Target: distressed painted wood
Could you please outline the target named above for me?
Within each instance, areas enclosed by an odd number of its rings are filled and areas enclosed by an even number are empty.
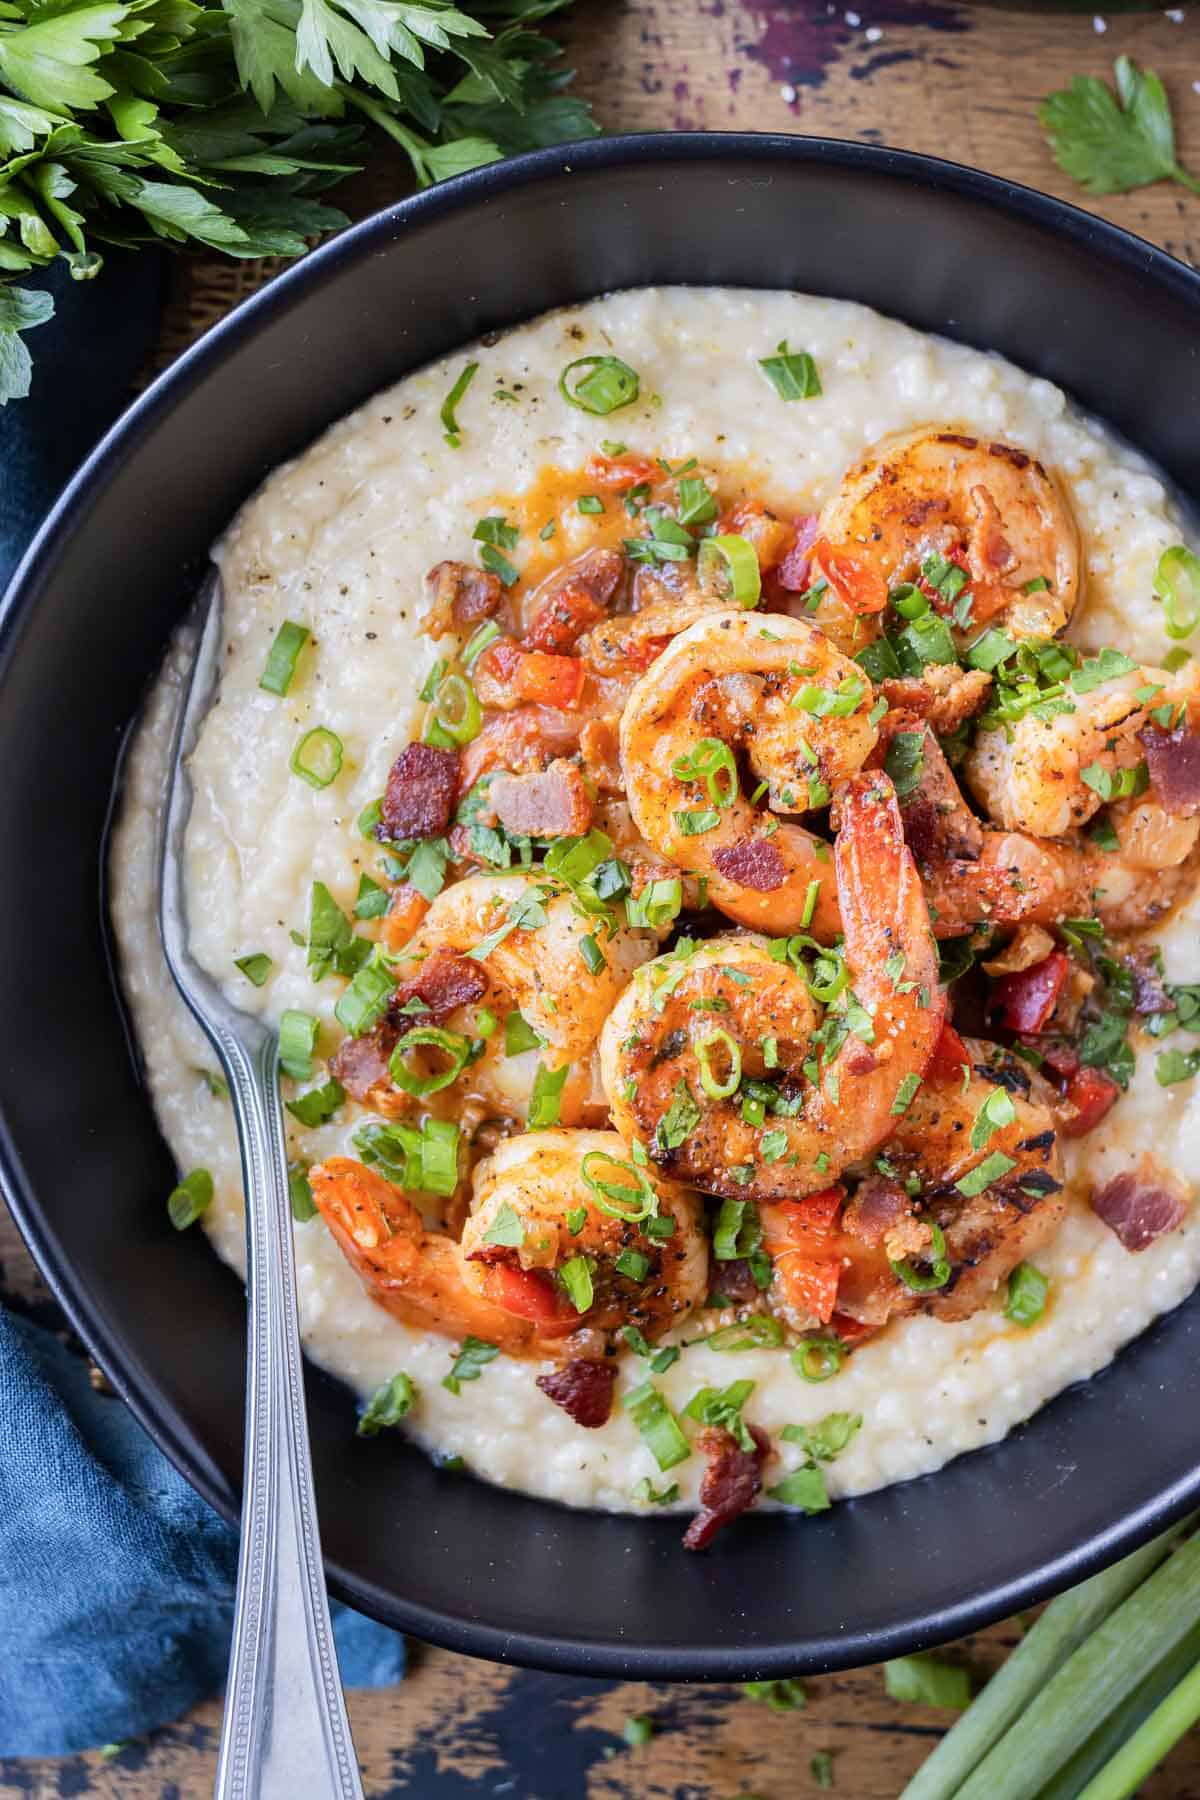
[[[1184,158],[1200,158],[1200,14],[1109,17],[1101,34],[1090,18],[990,12],[942,0],[858,0],[848,8],[816,0],[582,0],[559,34],[609,129],[690,128],[790,130],[885,142],[955,158],[1078,201],[1049,158],[1032,113],[1038,98],[1076,73],[1106,74],[1121,51],[1157,68],[1171,88]],[[788,1800],[818,1791],[809,1768],[815,1751],[832,1751],[836,1793],[853,1800],[893,1800],[946,1724],[944,1716],[887,1701],[878,1669],[815,1679],[803,1709],[779,1714],[731,1689],[585,1681],[510,1670],[418,1647],[409,1678],[397,1690],[352,1696],[351,1709],[371,1800],[403,1795],[435,1800],[511,1795],[514,1800]],[[211,1791],[220,1709],[212,1702],[179,1723],[107,1760],[96,1753],[63,1761],[0,1762],[0,1796],[120,1795],[121,1800],[179,1800]],[[200,260],[181,264],[157,359],[158,367],[268,275],[271,267]],[[1166,186],[1087,205],[1193,261],[1200,255],[1200,202]],[[48,1295],[6,1217],[0,1216],[0,1294],[47,1323],[57,1319]],[[1200,1800],[1200,1738],[1183,1744],[1143,1790],[1143,1800]],[[1019,1627],[1009,1623],[965,1641],[949,1653],[985,1675],[1018,1639]],[[404,190],[403,169],[395,162],[357,180],[347,209],[359,216]],[[649,1714],[656,1734],[645,1748],[628,1750],[620,1735],[625,1718]]]

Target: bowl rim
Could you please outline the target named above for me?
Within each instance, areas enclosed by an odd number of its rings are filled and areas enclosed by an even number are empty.
[[[388,248],[407,226],[471,209],[524,187],[568,174],[700,163],[802,163],[874,174],[980,201],[1001,214],[1065,238],[1099,261],[1139,275],[1195,309],[1200,328],[1200,273],[1151,242],[1055,196],[939,157],[851,140],[781,133],[693,131],[619,134],[536,150],[470,171],[378,210],[292,264],[202,334],[132,402],[88,455],[49,511],[0,598],[0,681],[7,673],[41,582],[120,466],[176,403],[200,384],[233,344],[244,342],[340,270]],[[779,1675],[862,1666],[966,1634],[1035,1604],[1094,1573],[1171,1525],[1200,1499],[1200,1454],[1191,1472],[1119,1519],[1004,1583],[896,1625],[854,1629],[807,1642],[801,1654],[779,1644],[750,1651],[713,1646],[685,1651],[688,1679],[729,1681],[748,1674]],[[174,1408],[153,1392],[141,1392],[125,1365],[118,1332],[92,1300],[43,1220],[6,1120],[0,1113],[0,1187],[29,1250],[72,1326],[152,1439],[217,1513],[236,1527],[240,1510]],[[677,1679],[681,1659],[661,1643],[590,1643],[532,1630],[513,1630],[409,1601],[326,1560],[331,1589],[340,1597],[426,1642],[493,1660],[567,1673]]]

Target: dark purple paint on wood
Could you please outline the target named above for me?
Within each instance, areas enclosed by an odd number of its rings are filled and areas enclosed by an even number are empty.
[[[940,32],[964,32],[970,28],[965,9],[949,0],[862,0],[860,5],[831,4],[829,0],[742,0],[743,10],[756,35],[741,47],[751,58],[764,64],[774,79],[797,88],[822,86],[828,68],[855,47],[868,48],[864,33],[868,28],[921,27]],[[857,26],[846,22],[847,10],[861,19]]]

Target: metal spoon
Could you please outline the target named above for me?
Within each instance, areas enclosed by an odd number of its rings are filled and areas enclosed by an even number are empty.
[[[277,1036],[262,1019],[236,1009],[192,957],[188,944],[183,852],[193,793],[186,766],[217,684],[223,601],[216,572],[204,584],[189,631],[196,647],[191,673],[182,690],[172,755],[161,846],[159,924],[171,977],[221,1060],[238,1130],[246,1205],[248,1332],[244,1491],[234,1629],[215,1793],[217,1800],[362,1800],[362,1790],[342,1692],[327,1602],[315,1507],[303,1385],[285,1138],[279,1097]]]

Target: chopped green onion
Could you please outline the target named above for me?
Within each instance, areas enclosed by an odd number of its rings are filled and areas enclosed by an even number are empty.
[[[751,1349],[779,1347],[783,1341],[783,1327],[777,1319],[767,1314],[754,1314],[743,1320],[720,1328],[702,1340],[708,1348],[722,1353],[743,1351]]]
[[[1039,575],[1024,584],[1022,588],[1023,594],[1030,596],[1050,589],[1050,583],[1046,577]]]
[[[380,1166],[388,1178],[408,1191],[426,1192],[447,1197],[453,1194],[458,1184],[458,1155],[460,1132],[458,1125],[450,1121],[427,1119],[419,1129],[400,1123],[369,1122],[354,1134],[353,1142],[366,1164]]]
[[[1159,560],[1154,577],[1154,593],[1163,603],[1167,635],[1174,639],[1188,637],[1200,622],[1200,558],[1184,546],[1176,546],[1163,553]]]
[[[441,1385],[456,1396],[460,1394],[462,1382],[478,1380],[482,1369],[499,1355],[499,1347],[468,1334],[465,1338],[448,1375],[444,1377]]]
[[[991,673],[1015,653],[1017,646],[1013,640],[997,629],[990,627],[966,649],[965,660],[967,667]]]
[[[673,1483],[661,1490],[656,1489],[648,1477],[642,1477],[632,1489],[632,1497],[647,1504],[660,1505],[670,1504],[679,1498],[679,1488],[677,1483]]]
[[[388,890],[376,882],[364,872],[360,876],[359,885],[354,907],[355,916],[361,920],[384,916],[388,909],[390,897]]]
[[[295,672],[299,654],[311,635],[308,628],[286,620],[279,628],[270,650],[258,684],[261,689],[281,697],[286,695]]]
[[[847,1354],[846,1345],[834,1335],[819,1335],[807,1338],[791,1352],[790,1360],[794,1369],[803,1379],[812,1383],[824,1382],[839,1373]]]
[[[477,361],[467,363],[446,398],[440,410],[440,416],[446,443],[453,448],[461,447],[461,431],[456,418],[456,408],[464,397],[479,367]]]
[[[717,500],[702,478],[685,478],[678,481],[678,515],[680,524],[687,526],[707,524],[715,520],[718,512]]]
[[[462,747],[472,741],[479,733],[482,721],[481,707],[473,687],[462,675],[454,673],[447,676],[438,686],[433,703],[433,721],[454,746]]]
[[[395,988],[395,977],[378,953],[373,953],[357,972],[335,1005],[335,1016],[351,1036],[361,1036],[373,1026],[382,1015]]]
[[[315,1128],[327,1124],[345,1100],[345,1093],[339,1082],[331,1080],[286,1103],[287,1110],[303,1125],[309,1128]]]
[[[1021,1262],[1013,1269],[1008,1278],[1006,1298],[1003,1310],[1004,1317],[1014,1323],[1027,1327],[1037,1322],[1043,1315],[1049,1288],[1049,1279],[1031,1263]]]
[[[293,1219],[300,1223],[306,1222],[316,1216],[317,1210],[307,1172],[308,1166],[300,1163],[289,1164],[288,1177],[289,1201]]]
[[[890,1110],[892,1116],[902,1116],[908,1109],[920,1088],[923,1078],[914,1072],[910,1072],[902,1078]]]
[[[747,610],[755,608],[761,596],[761,573],[757,553],[752,543],[743,536],[736,534],[724,534],[704,539],[700,547],[698,569],[701,585]]]
[[[362,1437],[374,1436],[384,1429],[395,1427],[411,1411],[417,1396],[417,1390],[410,1376],[402,1371],[377,1388],[361,1412],[355,1433]]]
[[[713,806],[724,809],[732,806],[739,792],[739,783],[736,763],[732,750],[721,740],[710,736],[699,740],[692,750],[676,758],[672,764],[672,774],[682,780],[703,780]]]
[[[604,512],[604,503],[598,496],[589,494],[578,497],[576,504],[578,512],[584,515],[598,515]]]
[[[995,1151],[954,1185],[966,1197],[975,1197],[1016,1166],[1016,1161],[999,1151]]]
[[[647,1715],[635,1715],[626,1719],[622,1729],[622,1735],[626,1744],[632,1748],[640,1747],[649,1742],[653,1734],[653,1723]]]
[[[471,1055],[470,1041],[462,1035],[434,1026],[419,1026],[407,1032],[397,1043],[389,1060],[389,1070],[396,1085],[413,1096],[422,1097],[441,1091],[452,1084],[466,1067]],[[409,1051],[421,1047],[438,1049],[449,1058],[449,1065],[431,1076],[421,1076],[412,1072],[405,1059]]]
[[[649,1380],[625,1393],[622,1404],[663,1472],[685,1460],[691,1455],[691,1450],[677,1420],[660,1393]]]
[[[337,776],[342,768],[344,751],[342,742],[338,736],[326,727],[319,726],[304,734],[293,751],[289,765],[292,771],[314,789],[320,790],[328,787]]]
[[[922,1653],[887,1661],[884,1665],[885,1686],[889,1697],[902,1702],[962,1710],[969,1706],[971,1695],[970,1679],[966,1669],[946,1663],[927,1654]]]
[[[287,1076],[300,1081],[311,1079],[313,1070],[313,1058],[319,1030],[318,1020],[312,1015],[295,1009],[287,1009],[281,1015],[278,1037],[278,1051],[280,1067]]]
[[[634,1164],[602,1151],[593,1150],[583,1157],[580,1168],[582,1178],[595,1197],[593,1203],[599,1211],[628,1223],[638,1224],[653,1217],[659,1208],[657,1192],[649,1181]],[[605,1164],[631,1177],[632,1181],[605,1179],[593,1172]]]
[[[808,1514],[814,1514],[829,1509],[830,1503],[823,1471],[814,1463],[809,1462],[786,1475],[780,1482],[767,1490],[769,1497],[784,1504],[798,1507]]]
[[[909,1258],[889,1261],[893,1272],[910,1290],[917,1292],[931,1292],[943,1288],[950,1279],[952,1271],[946,1252],[946,1242],[943,1230],[936,1222],[927,1219],[923,1222],[928,1225],[932,1235],[929,1256],[930,1268],[918,1269]]]
[[[860,677],[850,676],[841,680],[835,690],[807,683],[789,699],[789,706],[817,717],[831,717],[844,718],[852,715],[867,691],[867,685]]]
[[[972,1149],[978,1150],[983,1148],[996,1131],[1013,1123],[1016,1117],[1016,1110],[1010,1095],[1004,1087],[996,1087],[989,1094],[980,1107],[973,1124],[970,1139]]]
[[[713,1100],[722,1100],[732,1096],[741,1081],[742,1063],[740,1047],[730,1034],[719,1028],[709,1031],[695,1040],[694,1048],[700,1067],[700,1083],[705,1093]],[[710,1053],[719,1046],[724,1048],[728,1061],[728,1069],[723,1082],[714,1074],[710,1061]]]
[[[650,1259],[643,1253],[632,1250],[624,1250],[616,1257],[613,1265],[616,1272],[637,1283],[645,1282],[650,1266]]]
[[[272,959],[264,953],[257,952],[235,960],[235,965],[255,987],[260,988],[264,985],[272,968]]]
[[[571,1069],[569,1064],[555,1070],[548,1069],[539,1062],[532,1087],[528,1123],[530,1131],[557,1126],[560,1118],[561,1093]]]
[[[887,679],[900,678],[902,671],[895,649],[887,636],[882,636],[858,650],[854,659],[863,669],[873,683],[880,683]]]
[[[460,659],[464,668],[470,671],[482,653],[502,635],[494,619],[487,619],[475,631],[464,648]]]
[[[194,1224],[205,1213],[212,1201],[214,1189],[213,1179],[209,1171],[198,1167],[184,1177],[169,1195],[167,1203],[168,1216],[171,1224],[179,1232]]]
[[[505,1201],[498,1207],[495,1219],[483,1238],[484,1243],[511,1248],[520,1248],[524,1243],[526,1235],[524,1225],[510,1203]]]
[[[957,653],[949,626],[940,616],[932,613],[912,622],[896,639],[895,648],[902,674],[920,675],[927,665],[947,665],[957,663]]]
[[[894,785],[897,797],[902,800],[912,795],[920,785],[924,771],[926,734],[924,729],[918,731],[902,731],[895,734],[887,750],[884,766]]]
[[[505,1056],[518,1055],[530,1050],[543,1048],[545,1041],[529,1024],[518,1010],[508,1012],[505,1021]]]
[[[577,1254],[567,1260],[558,1271],[559,1278],[578,1314],[585,1314],[595,1302],[590,1261],[585,1255]]]
[[[681,836],[690,837],[702,835],[714,829],[720,822],[719,813],[714,809],[688,810],[677,811],[674,815],[675,824]]]
[[[786,338],[780,341],[775,354],[759,360],[759,366],[783,401],[793,401],[821,396],[822,390],[816,363],[808,351],[789,351]]]
[[[484,568],[497,576],[505,587],[513,587],[519,578],[519,571],[511,561],[494,545],[486,544],[480,547],[479,560]]]
[[[744,1682],[741,1689],[750,1700],[766,1703],[771,1711],[783,1712],[801,1709],[806,1705],[807,1696],[802,1683],[798,1677]],[[751,1797],[740,1796],[738,1800],[751,1800]]]
[[[506,550],[516,549],[520,535],[518,528],[508,523],[504,516],[491,514],[484,517],[477,521],[472,533],[473,540]]]
[[[675,1084],[671,1103],[666,1113],[660,1120],[656,1130],[656,1139],[662,1150],[669,1151],[679,1148],[694,1131],[701,1121],[702,1113],[691,1092],[686,1079],[681,1077]]]
[[[588,935],[579,940],[579,950],[582,958],[590,973],[595,977],[607,968],[606,959],[598,941],[594,935]]]
[[[676,918],[682,907],[682,882],[680,877],[654,879],[646,885],[638,896],[630,895],[626,902],[626,917],[630,927],[659,929],[669,924]]]
[[[638,373],[620,359],[610,355],[589,355],[574,360],[563,370],[558,383],[559,391],[568,402],[581,410],[594,416],[606,416],[636,401],[641,393]],[[572,389],[567,380],[575,370],[587,370],[576,381]]]

